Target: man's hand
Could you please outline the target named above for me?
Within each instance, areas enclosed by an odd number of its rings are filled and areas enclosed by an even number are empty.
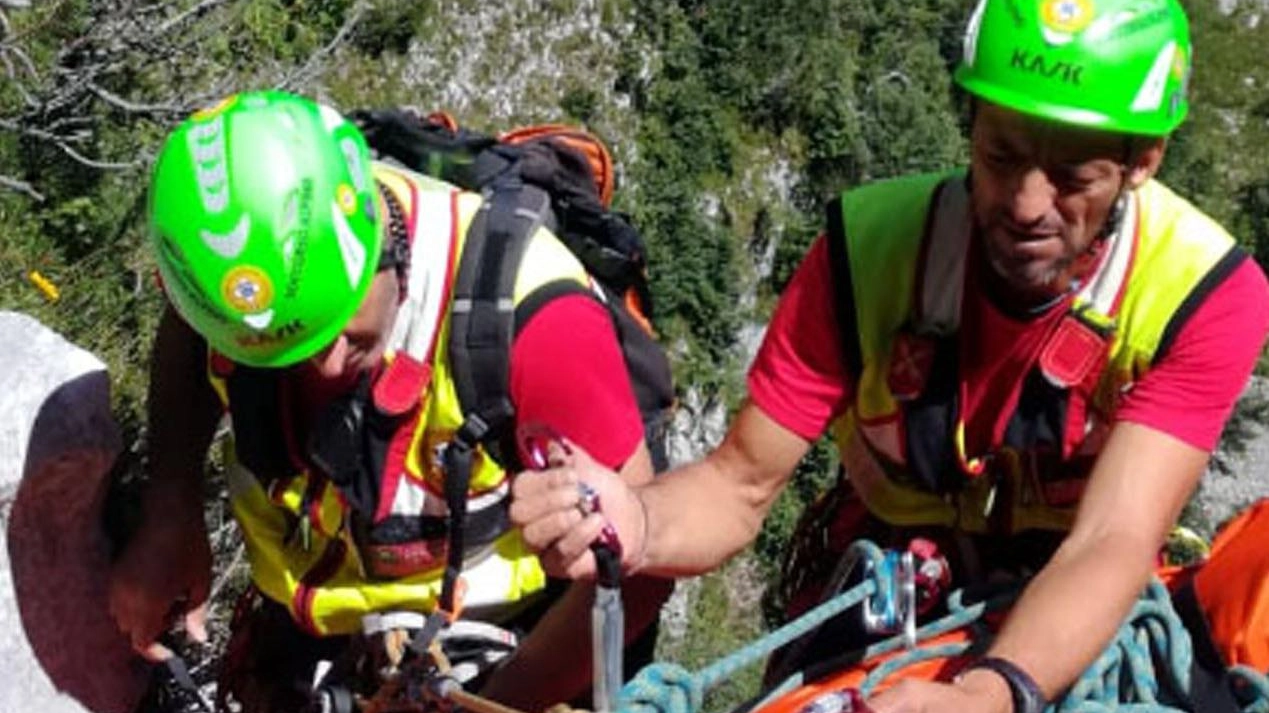
[[[211,576],[211,553],[201,511],[196,508],[191,512],[186,508],[157,509],[150,506],[144,521],[112,569],[110,585],[110,611],[121,631],[130,638],[133,648],[146,659],[157,663],[172,657],[172,652],[156,640],[169,628],[171,615],[180,615],[188,636],[201,643],[207,640],[205,625],[207,601]]]
[[[522,530],[524,540],[539,556],[546,571],[555,576],[573,578],[592,578],[595,573],[595,563],[589,547],[608,521],[616,528],[623,550],[623,563],[628,572],[641,565],[646,523],[644,510],[637,493],[616,473],[597,463],[576,444],[569,442],[566,447],[552,443],[549,455],[550,468],[542,471],[527,471],[518,475],[513,482],[510,515],[512,522]],[[600,512],[586,514],[581,494],[582,483],[599,495]]]
[[[899,682],[894,686],[870,698],[866,702],[873,713],[1010,713],[1013,705],[1008,685],[999,675],[987,670],[977,669],[967,673],[954,684],[907,679]]]

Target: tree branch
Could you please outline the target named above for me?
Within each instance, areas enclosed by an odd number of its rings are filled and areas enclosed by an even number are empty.
[[[44,202],[45,196],[34,189],[30,183],[0,174],[0,186],[24,194],[38,202]]]
[[[120,97],[104,89],[94,82],[89,82],[88,90],[107,103],[130,113],[151,115],[156,114],[179,114],[184,113],[184,107],[170,104],[139,104]]]

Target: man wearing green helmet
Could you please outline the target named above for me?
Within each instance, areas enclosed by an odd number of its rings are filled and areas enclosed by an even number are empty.
[[[1107,644],[1150,575],[1161,546],[1198,481],[1269,330],[1269,294],[1264,275],[1222,228],[1155,180],[1169,135],[1186,117],[1191,53],[1186,17],[1176,0],[981,0],[970,17],[956,82],[974,98],[969,172],[904,177],[855,188],[830,204],[828,225],[782,296],[748,378],[750,396],[714,453],[633,490],[578,452],[560,460],[562,473],[528,474],[514,485],[513,518],[567,575],[580,576],[593,567],[582,546],[602,522],[561,512],[557,483],[579,478],[599,491],[626,546],[628,571],[688,574],[713,568],[747,544],[808,446],[827,429],[836,439],[843,467],[837,487],[808,512],[793,545],[791,609],[803,610],[820,600],[849,542],[861,537],[933,558],[931,542],[947,557],[957,586],[1004,574],[1036,572],[986,656],[953,683],[905,681],[868,701],[874,711],[1036,711],[1066,688]],[[859,624],[850,621],[802,646],[797,666],[860,646]]]
[[[471,227],[486,203],[482,196],[371,158],[360,129],[330,107],[280,91],[237,94],[190,117],[169,135],[154,166],[149,198],[150,233],[169,305],[156,336],[149,405],[150,483],[144,495],[141,527],[122,554],[112,578],[111,611],[138,651],[154,661],[172,655],[157,641],[173,611],[182,611],[187,632],[202,639],[211,556],[202,511],[204,459],[222,415],[230,414],[233,446],[225,456],[231,506],[243,532],[256,597],[235,629],[222,688],[246,711],[302,711],[319,660],[332,660],[386,613],[422,615],[437,611],[534,631],[487,682],[488,695],[536,709],[578,695],[589,681],[589,639],[576,629],[591,605],[590,586],[549,587],[540,563],[507,522],[508,477],[498,461],[478,446],[456,489],[444,454],[464,422],[447,345],[455,274]],[[608,309],[598,301],[582,264],[546,228],[534,222],[515,281],[516,332],[509,354],[509,395],[518,422],[545,425],[584,447],[636,485],[652,477],[641,419]],[[633,594],[632,631],[650,623],[670,583],[648,581]],[[453,491],[462,502],[461,539],[450,529]],[[549,284],[554,298],[526,302]]]

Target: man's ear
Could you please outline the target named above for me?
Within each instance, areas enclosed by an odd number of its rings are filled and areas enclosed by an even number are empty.
[[[1157,173],[1162,163],[1167,143],[1166,137],[1157,139],[1151,139],[1149,144],[1134,152],[1131,162],[1127,168],[1127,181],[1130,188],[1138,188]]]

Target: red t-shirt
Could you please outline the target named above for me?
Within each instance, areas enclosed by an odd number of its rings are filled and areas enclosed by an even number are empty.
[[[1114,419],[1148,425],[1204,450],[1212,450],[1258,356],[1269,326],[1269,286],[1260,267],[1248,259],[1212,291],[1181,329],[1169,350],[1124,399]],[[775,421],[810,441],[820,435],[830,421],[849,407],[855,377],[846,373],[837,330],[830,260],[824,235],[817,239],[782,296],[747,380],[752,401]],[[990,415],[1011,412],[1020,391],[1020,381],[1034,361],[1034,355],[1061,308],[1030,321],[1014,319],[1000,312],[970,284],[966,284],[964,329],[979,330],[983,347],[968,362],[966,404],[967,435],[972,445],[985,442],[1001,427]],[[983,449],[970,447],[971,454]]]
[[[543,423],[577,443],[598,461],[611,468],[619,468],[632,454],[643,438],[643,426],[610,314],[604,306],[585,295],[569,295],[549,301],[521,327],[512,347],[509,385],[511,400],[515,404],[517,423]]]

